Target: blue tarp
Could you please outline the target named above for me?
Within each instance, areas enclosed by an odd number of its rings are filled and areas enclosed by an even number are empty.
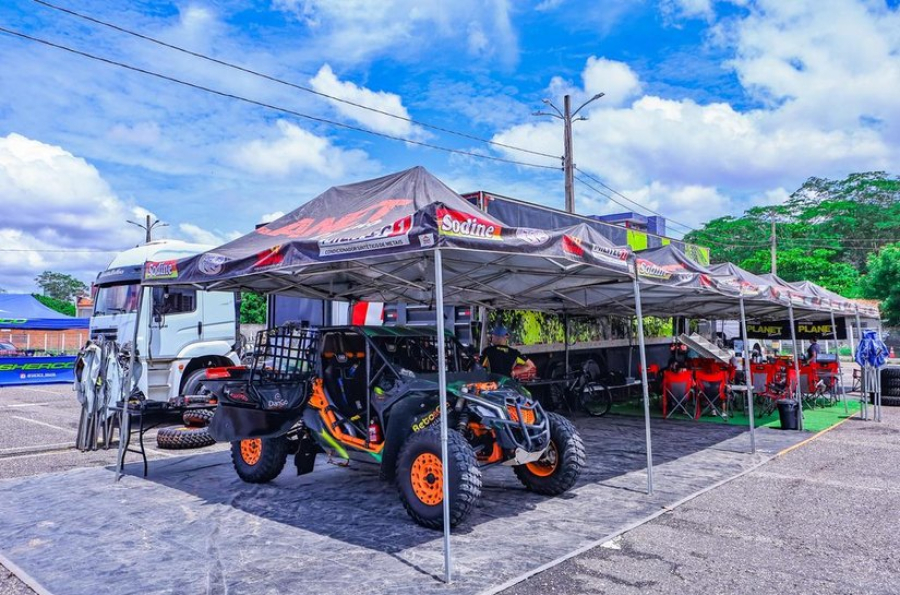
[[[31,295],[27,294],[0,294],[0,328],[19,330],[49,330],[88,329],[90,320],[86,318],[76,318],[64,315],[45,306]]]
[[[73,382],[76,356],[54,356],[52,357],[6,357],[0,358],[0,385],[36,384]]]
[[[886,364],[886,359],[888,352],[887,347],[879,337],[876,331],[872,330],[863,331],[863,336],[858,345],[855,358],[857,363],[862,367],[869,365],[879,369]]]

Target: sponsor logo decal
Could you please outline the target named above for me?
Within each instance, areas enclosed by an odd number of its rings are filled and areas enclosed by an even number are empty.
[[[759,334],[776,337],[780,336],[782,332],[782,325],[756,325],[747,323],[747,328],[748,334]]]
[[[282,409],[288,406],[288,403],[279,392],[276,392],[273,397],[266,402],[267,407],[271,409]]]
[[[99,274],[99,278],[104,278],[110,276],[117,276],[125,274],[125,270],[120,268],[112,269],[104,271]]]
[[[542,230],[530,228],[526,228],[517,228],[515,234],[517,238],[530,244],[538,245],[548,242],[550,238],[548,234]]]
[[[597,259],[618,264],[627,264],[628,251],[623,249],[613,248],[597,244],[592,244],[591,253]]]
[[[255,231],[261,235],[311,239],[323,237],[330,234],[347,232],[356,229],[361,229],[379,224],[393,212],[413,203],[411,199],[385,199],[384,200],[360,210],[336,217],[327,217],[320,219],[307,217],[275,229],[268,225]]]
[[[330,256],[403,246],[409,244],[409,232],[412,226],[412,216],[407,216],[363,235],[347,235],[343,233],[319,240],[319,255],[324,256]]]
[[[0,325],[15,324],[25,324],[28,319],[22,318],[15,319],[9,318],[0,318]]]
[[[207,253],[202,256],[198,264],[199,271],[204,275],[213,276],[221,273],[224,263],[228,260],[224,256],[212,253]]]
[[[412,429],[415,433],[429,426],[433,422],[440,416],[440,405],[433,410],[433,411],[428,414],[419,422],[412,425]]]
[[[145,265],[144,278],[149,280],[156,279],[172,279],[178,277],[177,260],[169,260],[171,261],[153,262],[147,262]]]
[[[284,259],[284,254],[282,251],[282,245],[277,245],[273,247],[257,253],[256,257],[257,259],[253,266],[254,269],[266,268],[280,265]]]
[[[567,235],[563,235],[562,249],[568,254],[580,257],[584,256],[584,250],[581,238]]]
[[[432,247],[435,243],[435,239],[434,234],[429,233],[427,234],[423,234],[420,238],[420,243],[422,247]]]
[[[49,370],[61,370],[74,369],[75,365],[74,361],[69,362],[34,363],[20,364],[0,364],[0,372],[6,372],[20,370],[30,371]]]
[[[667,280],[672,276],[667,270],[649,261],[642,259],[638,259],[637,264],[638,274],[643,277]]]
[[[472,215],[449,209],[439,208],[437,214],[440,235],[487,240],[501,240],[501,226],[491,221]]]

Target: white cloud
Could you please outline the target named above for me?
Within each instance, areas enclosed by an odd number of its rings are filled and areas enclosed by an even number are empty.
[[[278,134],[266,139],[256,139],[239,146],[232,154],[230,159],[233,164],[245,170],[256,174],[283,177],[301,173],[315,173],[329,179],[341,178],[349,172],[370,173],[379,167],[369,159],[365,151],[356,149],[346,150],[336,147],[329,139],[318,136],[284,120],[279,120],[276,126]]]
[[[563,4],[564,0],[543,0],[535,6],[535,10],[541,12],[551,11],[554,10]]]
[[[206,230],[194,224],[188,223],[181,223],[178,227],[181,237],[191,242],[216,246],[220,245],[244,235],[239,232],[222,232],[218,230]]]
[[[664,16],[668,18],[703,18],[709,20],[713,18],[714,14],[713,4],[715,0],[660,0],[660,9]]]
[[[144,237],[143,231],[127,223],[129,219],[141,222],[148,213],[154,220],[156,216],[145,208],[119,198],[93,165],[60,147],[40,142],[14,133],[0,139],[0,287],[8,291],[35,291],[33,280],[41,271],[49,270],[71,274],[89,284],[117,253],[141,243]],[[206,232],[195,224],[176,225],[179,238],[218,244],[234,237],[236,233]],[[155,237],[165,237],[168,227],[155,231]]]
[[[783,195],[783,188],[796,187],[810,175],[841,177],[850,172],[900,168],[900,113],[895,106],[900,92],[900,11],[860,3],[830,0],[824,8],[820,2],[783,2],[764,0],[753,5],[746,16],[716,25],[716,42],[732,52],[731,64],[746,90],[763,103],[761,107],[740,110],[725,102],[701,104],[689,99],[674,100],[651,94],[640,95],[641,82],[627,64],[602,58],[589,58],[582,73],[583,89],[555,76],[547,89],[552,94],[567,92],[581,98],[609,88],[610,96],[591,105],[589,121],[576,123],[574,130],[576,165],[620,189],[663,188],[674,194],[667,205],[696,195],[710,204],[735,210]],[[546,152],[557,152],[562,140],[558,122],[530,122],[511,127],[494,137],[496,141]],[[742,202],[724,206],[719,199],[723,196],[739,197]],[[700,193],[698,188],[712,189],[717,195]],[[672,209],[674,218],[684,217]]]
[[[508,0],[458,0],[454,2],[422,2],[418,0],[383,0],[379,2],[366,2],[358,0],[274,0],[273,5],[292,14],[307,24],[310,32],[320,40],[312,49],[333,62],[358,63],[389,54],[396,59],[420,60],[428,50],[466,43],[471,55],[481,58],[496,58],[506,65],[513,65],[518,58],[518,41],[509,17],[511,10]],[[487,47],[479,43],[468,44],[472,31],[478,31],[492,42]]]
[[[641,84],[638,77],[628,65],[622,62],[591,56],[588,60],[582,75],[585,94],[591,96],[602,91],[605,95],[595,106],[600,107],[616,107],[620,106],[641,92]]]
[[[337,78],[330,65],[324,64],[310,82],[312,88],[319,92],[378,110],[401,118],[410,119],[410,115],[402,103],[400,96],[392,93],[371,90],[348,81],[342,81]],[[331,102],[339,113],[360,123],[369,129],[397,136],[410,137],[421,137],[421,130],[407,121],[339,102]]]

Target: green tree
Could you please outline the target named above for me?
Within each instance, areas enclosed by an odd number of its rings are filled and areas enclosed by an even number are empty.
[[[257,293],[243,292],[241,296],[240,319],[240,323],[245,324],[265,324],[266,320],[267,304],[265,296]]]
[[[35,283],[41,288],[43,295],[59,300],[70,302],[78,295],[86,293],[88,288],[83,282],[68,274],[45,271],[35,278]]]
[[[711,246],[712,262],[733,262],[755,273],[770,272],[769,239],[773,217],[776,223],[778,274],[787,281],[809,280],[849,297],[860,296],[859,278],[866,272],[869,255],[887,244],[900,239],[900,177],[881,172],[854,173],[841,181],[810,177],[783,205],[751,208],[739,217],[723,217],[708,222],[700,229],[686,235],[686,241]]]
[[[76,316],[76,306],[71,302],[59,300],[54,298],[37,294],[32,294],[33,297],[46,306],[58,312],[72,317]]]
[[[881,300],[881,308],[882,316],[890,325],[900,325],[900,242],[883,247],[877,254],[871,255],[868,261],[868,272],[863,278],[861,283],[864,297]]]

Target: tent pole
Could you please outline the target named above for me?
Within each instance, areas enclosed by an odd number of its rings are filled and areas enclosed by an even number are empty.
[[[861,376],[861,390],[860,413],[862,419],[868,421],[868,396],[866,382],[866,370],[864,366],[860,366]],[[855,316],[857,327],[857,342],[862,340],[861,320],[858,307],[855,310]],[[856,353],[854,349],[854,360]]]
[[[840,352],[834,312],[832,311],[830,314],[832,329],[832,335],[835,343],[836,351],[836,356],[838,371],[838,386],[841,393],[841,400],[843,401],[845,410],[845,415],[849,413],[848,404],[846,398],[846,393],[844,385],[840,356]]]
[[[569,315],[567,311],[563,316],[564,330],[564,377],[568,379],[570,362],[569,335]]]
[[[489,322],[488,320],[489,316],[487,308],[483,306],[479,307],[480,312],[481,326],[481,330],[479,338],[479,346],[478,353],[482,353],[487,346],[487,338],[489,331]]]
[[[142,285],[139,285],[138,299],[136,307],[134,327],[131,348],[129,354],[129,360],[128,381],[122,383],[122,399],[123,407],[120,414],[119,433],[119,440],[116,467],[115,479],[116,483],[123,475],[124,459],[128,442],[130,438],[130,422],[129,399],[134,390],[136,354],[138,345],[138,338],[141,321],[141,316],[146,288]]]
[[[442,483],[444,572],[444,582],[449,584],[452,580],[450,534],[448,438],[446,374],[446,360],[444,312],[443,277],[441,249],[434,250],[434,272],[437,331],[438,369],[439,393],[441,448],[441,460],[444,479]]]
[[[640,285],[638,280],[637,263],[635,258],[634,263],[634,277],[633,282],[637,331],[639,343],[639,352],[641,367],[641,377],[644,409],[647,465],[647,495],[653,495],[653,473],[652,450],[650,419],[649,390],[648,384],[644,332],[643,326]]]
[[[739,300],[741,319],[742,338],[744,347],[743,352],[743,364],[747,394],[747,409],[749,421],[750,434],[751,454],[756,454],[755,421],[753,403],[752,378],[750,370],[750,348],[747,333],[747,327],[744,300],[742,295]]]
[[[796,377],[796,396],[798,407],[798,430],[803,431],[804,421],[801,390],[800,383],[799,358],[798,343],[796,337],[795,321],[792,304],[788,307],[793,356],[793,360]]]

